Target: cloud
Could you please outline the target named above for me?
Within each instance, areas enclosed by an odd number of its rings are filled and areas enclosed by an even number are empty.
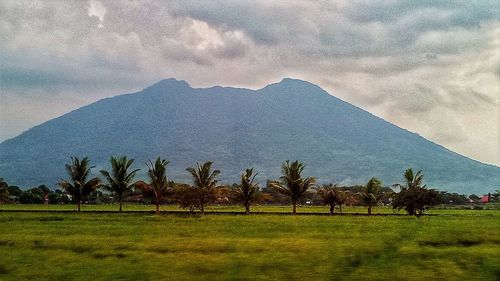
[[[258,88],[287,76],[304,79],[318,84],[333,94],[388,120],[466,155],[486,162],[500,164],[499,125],[500,87],[499,83],[500,67],[499,11],[495,1],[339,1],[333,3],[326,1],[166,1],[91,0],[86,1],[0,1],[0,86],[2,90],[1,139],[11,137],[31,126],[74,108],[103,97],[137,90],[166,77],[184,79],[194,86],[225,85]],[[21,109],[22,117],[11,111],[2,110],[14,107]],[[29,112],[38,109],[41,104],[46,111],[42,114]]]
[[[98,27],[100,28],[104,28],[103,21],[104,23],[104,17],[106,14],[106,9],[104,5],[99,1],[95,0],[89,0],[88,15],[91,17],[95,16],[99,19],[99,23]]]

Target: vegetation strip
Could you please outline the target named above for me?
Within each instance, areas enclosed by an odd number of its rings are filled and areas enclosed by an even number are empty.
[[[273,212],[252,212],[248,213],[244,212],[224,211],[205,211],[204,214],[221,215],[278,215],[289,216],[293,215],[310,216],[332,216],[330,215],[339,216],[406,216],[406,214],[392,213],[379,213],[375,214],[357,213],[337,213],[331,214],[327,213],[307,212],[301,213]],[[13,213],[94,213],[111,214],[115,213],[120,214],[120,213],[135,214],[153,214],[158,213],[153,210],[149,211],[143,210],[126,211],[96,210],[85,210],[81,211],[73,210],[0,210],[0,212]],[[187,211],[175,211],[169,210],[167,211],[159,211],[160,214],[174,214],[197,215],[204,215],[200,212],[191,213]],[[444,216],[447,214],[425,214],[425,216]],[[461,216],[461,214],[452,214],[455,216]]]

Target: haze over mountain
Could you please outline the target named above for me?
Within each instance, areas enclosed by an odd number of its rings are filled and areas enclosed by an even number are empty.
[[[454,192],[480,194],[500,188],[500,167],[484,164],[462,156],[330,95],[319,87],[304,81],[288,78],[258,90],[224,87],[192,88],[184,81],[165,79],[137,93],[127,94],[101,100],[44,123],[0,144],[0,175],[10,184],[28,187],[40,184],[54,185],[59,179],[67,177],[64,167],[70,156],[88,156],[96,167],[92,170],[109,169],[109,156],[126,155],[137,160],[133,167],[142,168],[142,178],[146,173],[145,161],[161,156],[171,161],[167,171],[172,180],[191,182],[185,167],[194,166],[196,161],[214,161],[214,167],[222,171],[220,178],[223,183],[236,183],[242,170],[252,166],[259,172],[258,181],[279,178],[282,161],[298,159],[306,164],[305,174],[317,177],[320,183],[363,184],[372,176],[379,177],[388,186],[402,181],[402,173],[407,168],[422,169],[425,175],[425,183],[431,187]]]

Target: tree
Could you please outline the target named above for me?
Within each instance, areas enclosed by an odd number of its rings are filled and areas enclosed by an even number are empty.
[[[77,206],[77,211],[81,211],[81,202],[83,198],[87,196],[93,191],[100,187],[100,182],[99,178],[95,177],[87,181],[88,176],[89,178],[91,167],[89,166],[90,160],[86,157],[80,160],[78,157],[71,157],[71,163],[65,165],[66,170],[70,178],[70,181],[62,180],[57,184],[69,194],[72,195]],[[44,188],[38,187],[45,193],[46,191]]]
[[[36,188],[32,188],[23,192],[19,197],[19,202],[22,204],[39,204],[43,202],[42,195],[43,197],[43,193],[40,189]]]
[[[208,161],[201,165],[197,162],[197,168],[188,167],[186,170],[192,175],[194,186],[193,184],[194,190],[190,190],[191,196],[195,197],[198,203],[198,205],[203,215],[205,211],[205,205],[213,201],[215,196],[214,195],[214,188],[216,187],[217,181],[216,179],[220,172],[219,170],[215,170],[211,171],[211,167],[214,162]]]
[[[301,178],[301,174],[305,166],[297,160],[292,163],[291,164],[288,160],[283,163],[282,168],[282,175],[279,181],[274,181],[270,182],[270,186],[278,192],[287,196],[291,199],[292,203],[292,212],[295,216],[296,212],[296,206],[299,199],[303,197],[305,193],[309,188],[313,187],[316,181],[314,177]]]
[[[7,187],[8,191],[11,196],[19,197],[23,192],[20,187],[16,186],[13,186],[11,185]]]
[[[193,213],[196,208],[200,208],[197,189],[189,185],[185,184],[177,184],[174,188],[174,196],[180,208],[187,209],[188,209],[190,213]]]
[[[471,200],[476,201],[480,201],[481,197],[478,196],[474,194],[471,194],[468,198]]]
[[[342,189],[340,188],[336,188],[336,202],[339,207],[339,212],[342,213],[342,205],[344,205],[350,197],[350,192]]]
[[[337,203],[337,197],[336,186],[330,184],[328,185],[324,185],[318,190],[318,194],[319,194],[323,203],[330,206],[329,213],[330,211],[330,215],[333,215],[335,206]]]
[[[100,173],[108,180],[108,184],[103,186],[117,196],[119,200],[119,211],[122,212],[122,205],[123,197],[127,195],[127,193],[131,192],[135,185],[135,183],[131,183],[135,175],[140,169],[136,169],[130,172],[128,170],[134,161],[134,159],[129,159],[125,156],[120,157],[111,157],[110,161],[112,169],[111,173],[105,170],[101,170]]]
[[[400,188],[400,192],[394,195],[393,208],[400,210],[404,208],[409,215],[414,215],[418,217],[422,215],[426,208],[433,205],[438,204],[440,200],[440,196],[439,192],[433,189],[427,189],[425,185],[422,186],[423,182],[423,175],[420,169],[415,175],[411,169],[407,169],[404,174],[405,184],[396,184],[393,186]]]
[[[6,183],[3,178],[0,178],[0,203],[10,202],[9,201],[9,194],[10,196],[8,189],[9,185],[8,187],[7,181]]]
[[[148,184],[142,182],[135,185],[143,191],[143,195],[152,197],[154,203],[156,207],[156,214],[159,214],[159,206],[163,199],[169,195],[173,194],[173,188],[171,187],[166,174],[166,167],[170,162],[164,159],[158,158],[154,163],[149,160],[148,167],[148,175],[150,179],[150,183]]]
[[[259,200],[261,194],[259,188],[258,183],[254,182],[255,176],[256,178],[257,173],[253,174],[253,168],[249,169],[246,169],[244,173],[242,173],[241,178],[241,183],[238,187],[234,188],[231,197],[234,201],[242,204],[245,208],[245,214],[250,214],[250,205],[258,200]]]
[[[368,213],[370,216],[372,212],[372,208],[378,204],[381,198],[380,190],[382,184],[380,180],[374,177],[372,177],[368,182],[366,186],[362,192],[358,193],[359,194],[359,198],[362,205],[367,207]]]

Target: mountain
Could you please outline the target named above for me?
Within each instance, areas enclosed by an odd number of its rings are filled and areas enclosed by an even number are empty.
[[[416,134],[400,128],[361,109],[332,96],[318,86],[297,79],[286,79],[258,90],[225,87],[193,88],[184,81],[165,79],[137,93],[106,98],[44,123],[0,144],[0,175],[9,183],[26,187],[42,184],[54,185],[59,179],[67,177],[64,167],[70,156],[88,156],[96,167],[92,170],[109,169],[109,156],[126,155],[136,160],[134,167],[142,168],[140,176],[145,177],[145,161],[161,156],[171,161],[168,170],[169,176],[176,181],[190,181],[186,167],[195,165],[196,161],[214,160],[214,167],[222,171],[220,178],[223,183],[236,183],[242,170],[252,166],[259,172],[258,179],[262,182],[279,177],[282,161],[298,159],[306,164],[305,174],[316,176],[321,183],[364,184],[371,176],[378,176],[387,186],[401,181],[405,168],[423,169],[427,186],[454,192],[480,194],[500,188],[500,168],[475,161],[455,153]]]

